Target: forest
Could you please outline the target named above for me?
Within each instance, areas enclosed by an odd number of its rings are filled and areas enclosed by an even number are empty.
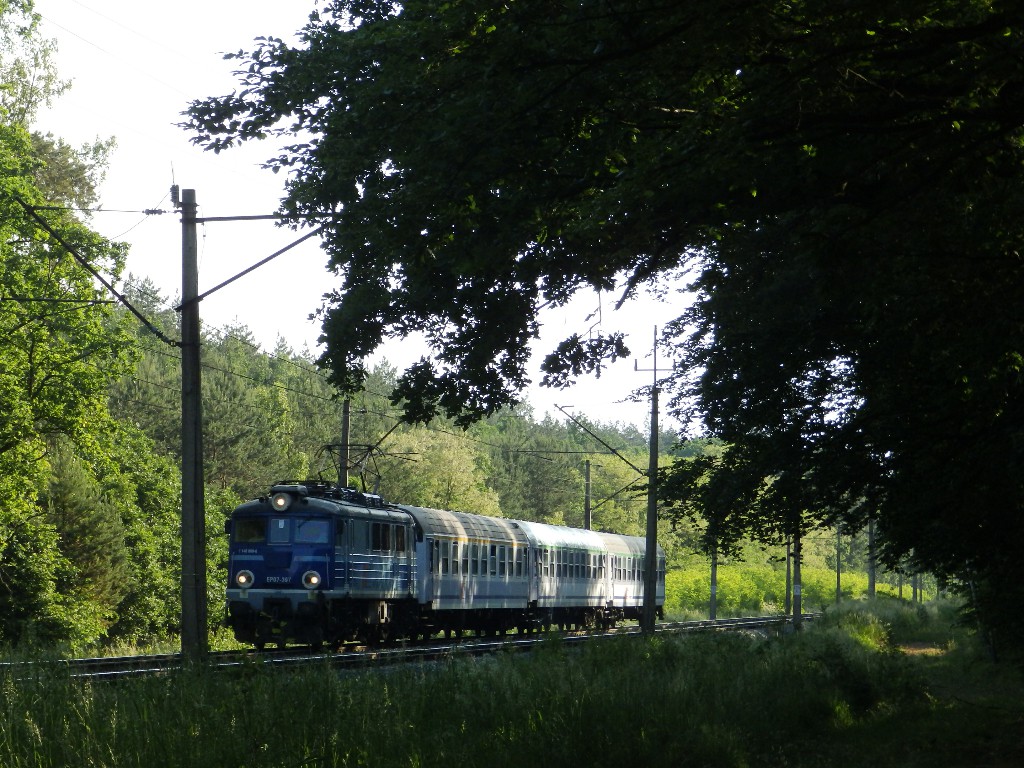
[[[99,333],[117,332],[125,364],[119,375],[109,377],[78,432],[40,435],[38,447],[47,471],[34,476],[38,486],[24,495],[23,534],[4,548],[4,616],[2,642],[83,647],[107,643],[138,644],[174,638],[180,623],[180,355],[123,308],[96,305],[104,315]],[[649,438],[632,425],[536,420],[527,405],[504,410],[465,429],[439,417],[427,425],[408,425],[388,399],[395,383],[395,370],[383,364],[372,371],[365,390],[351,400],[351,482],[390,500],[582,527],[586,461],[590,462],[594,528],[643,536],[646,510],[645,481],[630,465],[645,465]],[[210,632],[215,634],[222,616],[226,543],[223,523],[235,504],[263,493],[276,480],[310,478],[336,479],[343,401],[307,354],[297,353],[282,339],[271,354],[263,352],[244,326],[206,330],[203,339],[203,395]],[[750,541],[733,562],[744,564],[732,578],[722,571],[723,605],[731,588],[735,607],[757,613],[766,603],[781,611],[779,547],[769,552]],[[708,575],[696,525],[665,519],[658,534],[674,570],[688,572],[671,596],[679,608],[706,610]],[[176,338],[179,315],[144,281],[125,285],[125,296],[165,337]],[[809,546],[805,561],[831,580],[836,558],[835,534],[824,530]],[[703,454],[708,446],[699,440],[681,444],[676,434],[661,434],[663,463]],[[863,571],[868,560],[864,535],[842,541],[842,568]],[[899,575],[889,574],[892,594]]]
[[[941,583],[975,597],[980,618],[1013,643],[1019,617],[1024,385],[1019,216],[1024,80],[1020,9],[996,2],[872,3],[826,10],[766,0],[721,10],[718,3],[640,3],[627,13],[609,3],[386,3],[337,0],[312,13],[297,48],[270,37],[237,54],[241,91],[193,101],[182,127],[212,152],[270,135],[303,135],[266,165],[290,173],[281,206],[285,214],[329,217],[322,244],[342,282],[323,311],[325,350],[295,352],[285,338],[267,355],[244,326],[203,331],[203,383],[209,620],[219,618],[224,517],[234,504],[282,478],[334,477],[344,399],[352,404],[353,479],[392,500],[580,525],[589,460],[595,527],[635,534],[643,530],[645,477],[647,436],[631,425],[537,420],[522,399],[525,354],[541,305],[562,305],[579,289],[624,286],[627,295],[663,275],[690,275],[696,302],[663,332],[660,342],[680,364],[663,382],[669,408],[697,432],[660,435],[661,538],[673,566],[746,560],[779,569],[779,546],[791,541],[797,564],[863,566],[865,527],[877,526],[879,553],[889,567],[936,573]],[[0,644],[86,645],[174,636],[179,622],[180,430],[179,317],[146,278],[124,274],[125,245],[100,238],[90,227],[113,138],[75,147],[36,128],[37,110],[67,89],[28,0],[0,1],[0,588]],[[627,353],[620,334],[566,339],[544,363],[548,383],[557,386]],[[409,331],[425,332],[433,356],[404,371],[364,363],[383,340]]]

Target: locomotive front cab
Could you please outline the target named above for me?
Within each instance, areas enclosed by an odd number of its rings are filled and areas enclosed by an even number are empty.
[[[237,640],[261,647],[270,641],[282,646],[289,641],[316,644],[323,641],[324,618],[323,593],[331,587],[335,542],[342,536],[343,528],[332,503],[309,497],[304,486],[274,486],[270,496],[246,503],[236,509],[229,524],[230,534],[227,594],[227,621]]]

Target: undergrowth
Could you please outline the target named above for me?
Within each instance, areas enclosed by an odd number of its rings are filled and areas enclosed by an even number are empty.
[[[530,653],[479,658],[457,653],[437,664],[338,673],[325,667],[284,671],[256,661],[228,673],[199,669],[114,683],[90,683],[69,678],[60,665],[45,664],[0,675],[0,765],[18,768],[76,765],[113,766],[452,766],[500,768],[532,764],[691,766],[945,765],[941,737],[948,728],[946,705],[936,692],[933,672],[902,647],[918,636],[951,631],[952,611],[878,603],[829,612],[805,631],[776,637],[739,633],[606,639],[571,651],[552,641]],[[929,763],[886,762],[884,744],[923,730],[938,718],[942,722]],[[944,672],[983,680],[992,670],[970,662]],[[943,644],[944,659],[970,640]]]

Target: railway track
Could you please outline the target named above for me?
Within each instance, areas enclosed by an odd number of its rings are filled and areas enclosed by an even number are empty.
[[[527,636],[511,635],[486,638],[469,638],[458,641],[436,640],[429,643],[403,644],[374,648],[348,646],[338,652],[329,653],[302,648],[267,651],[215,651],[207,654],[206,667],[226,671],[254,664],[267,664],[282,667],[329,663],[334,668],[356,669],[361,667],[435,661],[458,655],[485,655],[501,651],[526,651],[557,636],[564,644],[573,645],[605,638],[639,635],[641,631],[636,625],[594,632],[566,631]],[[183,669],[186,665],[181,653],[118,657],[101,657],[53,661],[0,663],[0,676],[10,674],[17,678],[41,674],[66,674],[71,677],[93,681],[111,681],[146,675],[167,674]],[[780,631],[791,623],[784,615],[659,623],[655,631],[660,634],[720,631]],[[803,621],[810,621],[820,614],[803,614]]]

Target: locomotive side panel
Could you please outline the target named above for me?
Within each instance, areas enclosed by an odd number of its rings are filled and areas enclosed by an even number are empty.
[[[346,542],[347,546],[340,558],[348,574],[345,595],[354,598],[394,599],[414,596],[416,583],[414,578],[415,554],[412,544],[412,529],[407,520],[397,519],[392,515],[373,510],[359,513],[351,513],[345,521],[347,529]]]

